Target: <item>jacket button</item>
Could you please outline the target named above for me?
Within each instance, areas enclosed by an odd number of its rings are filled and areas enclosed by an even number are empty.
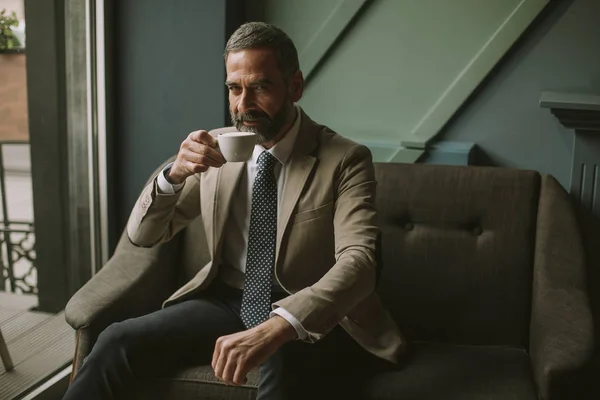
[[[414,224],[411,222],[407,222],[404,227],[406,231],[410,231],[414,229]]]

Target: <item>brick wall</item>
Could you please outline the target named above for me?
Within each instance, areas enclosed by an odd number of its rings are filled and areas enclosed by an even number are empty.
[[[0,54],[0,140],[28,140],[29,135],[28,128],[27,96],[26,75],[26,54]]]

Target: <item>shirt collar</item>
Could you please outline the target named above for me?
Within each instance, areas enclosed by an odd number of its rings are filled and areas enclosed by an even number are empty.
[[[284,165],[289,161],[299,131],[301,119],[301,109],[299,105],[295,105],[296,116],[292,126],[283,137],[280,141],[275,144],[272,148],[268,150],[278,161]],[[259,155],[266,150],[261,144],[256,144],[252,157],[252,162],[257,163]]]

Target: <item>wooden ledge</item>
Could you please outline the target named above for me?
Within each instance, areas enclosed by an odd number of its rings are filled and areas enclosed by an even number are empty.
[[[577,132],[596,132],[600,133],[600,96],[591,94],[564,93],[552,92],[543,92],[540,98],[540,106],[544,108],[549,108],[562,125]]]

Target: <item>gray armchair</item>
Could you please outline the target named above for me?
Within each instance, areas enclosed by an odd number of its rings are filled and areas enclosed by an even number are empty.
[[[378,375],[364,386],[356,389],[357,399],[579,399],[588,388],[584,370],[592,353],[593,326],[587,291],[586,267],[577,222],[567,194],[553,178],[533,172],[491,168],[390,164],[378,164],[377,168],[380,221],[383,237],[382,251],[383,270],[378,289],[385,303],[409,340],[409,352],[397,370]],[[196,221],[171,242],[154,248],[137,248],[123,235],[114,255],[104,268],[75,294],[66,307],[67,320],[78,333],[73,375],[77,371],[99,333],[111,323],[158,309],[165,298],[194,274],[206,260],[201,221]],[[216,380],[209,366],[200,365],[136,387],[134,398],[153,399],[254,399],[257,380],[255,372],[245,387],[226,387]]]

